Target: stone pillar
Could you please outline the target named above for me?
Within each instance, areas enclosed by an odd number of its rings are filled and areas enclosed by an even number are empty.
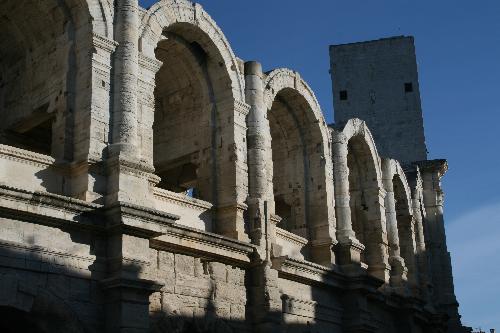
[[[114,34],[115,40],[119,43],[115,51],[114,68],[114,103],[112,121],[112,144],[110,148],[110,155],[125,155],[131,158],[137,158],[137,128],[138,124],[137,113],[138,64],[138,31],[139,27],[138,10],[138,0],[117,0],[115,10],[115,27]]]
[[[77,106],[75,114],[74,149],[74,164],[71,164],[71,169],[70,196],[90,202],[101,202],[106,192],[106,179],[100,163],[104,158],[103,154],[106,150],[109,138],[110,92],[112,78],[111,71],[113,54],[117,45],[115,41],[94,33],[90,44],[80,48],[79,55],[79,70],[77,84],[78,88],[75,100]],[[93,52],[88,52],[89,48]]]
[[[447,164],[446,160],[431,160],[417,163],[422,173],[423,183],[424,204],[426,212],[425,224],[428,230],[426,242],[426,247],[430,254],[430,262],[432,274],[432,279],[434,287],[434,302],[438,310],[442,311],[449,316],[448,327],[448,332],[461,332],[463,328],[460,321],[460,316],[458,312],[458,303],[455,296],[450,254],[447,249],[443,212],[443,193],[440,180],[447,170]]]
[[[156,86],[156,75],[162,66],[162,62],[154,58],[148,57],[142,53],[139,53],[139,61],[138,98],[138,110],[139,114],[138,123],[138,149],[140,152],[140,159],[143,161],[152,169],[154,168],[153,157],[154,148],[153,143],[153,138],[154,136],[153,129],[155,110],[155,98],[154,93]]]
[[[363,190],[366,199],[369,204],[367,214],[367,223],[365,226],[365,237],[364,244],[366,248],[365,253],[365,259],[368,266],[368,272],[375,277],[386,282],[389,282],[390,267],[388,261],[388,245],[384,203],[386,194],[385,189],[378,187],[368,188]]]
[[[401,256],[399,235],[397,219],[395,195],[394,196],[393,176],[391,170],[391,160],[387,159],[382,159],[383,186],[386,192],[385,201],[385,211],[387,231],[387,235],[389,247],[389,263],[391,267],[391,275],[390,279],[391,285],[397,286],[401,286],[403,282],[407,280],[407,269],[404,260]]]
[[[212,181],[215,185],[212,201],[216,208],[216,214],[215,233],[242,241],[249,242],[249,237],[245,228],[245,217],[248,207],[246,203],[248,196],[248,171],[246,163],[247,159],[246,130],[246,118],[250,107],[246,103],[229,98],[223,101],[217,102],[217,109],[213,111],[221,123],[213,123],[213,130],[216,134],[213,150],[215,166],[212,170]]]
[[[149,239],[159,234],[155,229],[158,223],[172,223],[176,219],[168,217],[159,217],[167,214],[142,208],[151,206],[151,188],[158,180],[151,165],[140,160],[140,151],[138,143],[138,26],[138,0],[116,0],[115,5],[115,23],[114,37],[118,44],[114,56],[114,69],[113,109],[110,128],[112,138],[105,164],[105,171],[107,178],[107,193],[105,201],[106,212],[104,218],[108,234],[107,245],[107,265],[108,277],[100,282],[105,294],[105,316],[107,332],[149,332],[149,295],[161,287],[158,283],[147,279],[144,274],[150,264],[149,251]]]
[[[106,208],[104,215],[106,231],[109,235],[107,241],[106,261],[108,275],[106,279],[99,281],[105,294],[105,310],[106,332],[150,332],[149,321],[149,296],[154,292],[159,291],[162,285],[158,282],[148,278],[148,266],[156,264],[150,256],[149,242],[151,238],[161,235],[157,225],[174,223],[178,217],[170,214],[154,211],[134,205],[123,203],[118,203]]]
[[[138,126],[139,122],[138,115],[138,71],[139,67],[138,48],[138,31],[139,27],[138,10],[138,0],[117,0],[115,8],[115,38],[118,43],[114,56],[114,70],[113,109],[112,120],[110,125],[112,141],[109,147],[109,155],[106,162],[107,186],[107,192],[105,204],[109,205],[118,202],[128,202],[143,206],[152,207],[153,203],[151,199],[151,187],[159,182],[159,177],[154,175],[154,170],[151,164],[140,160],[141,151],[138,142]]]
[[[278,286],[278,272],[271,268],[271,246],[273,239],[275,225],[271,221],[271,214],[274,210],[274,199],[272,193],[272,177],[268,169],[272,169],[271,156],[271,139],[266,107],[264,103],[263,87],[262,82],[263,75],[260,63],[253,61],[249,61],[244,64],[245,72],[245,92],[246,102],[250,107],[247,119],[247,138],[248,170],[249,177],[248,188],[249,195],[248,202],[248,208],[250,224],[250,234],[252,242],[257,245],[260,263],[250,269],[250,286],[251,291],[249,300],[252,318],[255,332],[276,332],[280,329],[282,308]]]
[[[375,294],[375,288],[380,287],[380,285],[373,285],[373,281],[362,281],[366,284],[354,283],[354,282],[342,293],[341,300],[343,308],[342,323],[342,332],[353,333],[371,333],[380,332],[380,327],[376,320],[373,320],[373,316],[368,303],[368,297]],[[372,284],[371,288],[364,288],[359,286],[368,286]]]
[[[341,265],[349,265],[351,264],[360,265],[360,256],[365,247],[358,241],[352,228],[350,201],[349,184],[349,172],[347,159],[348,149],[346,137],[341,133],[333,133],[333,155],[334,177],[335,201],[337,228],[337,242],[338,240],[337,251],[338,263]]]
[[[420,289],[421,296],[425,301],[429,301],[429,292],[428,288],[430,283],[429,274],[427,263],[428,263],[425,243],[425,239],[423,226],[423,222],[422,209],[420,201],[418,197],[414,197],[412,203],[413,215],[415,219],[416,249],[416,256],[418,272],[418,277]]]
[[[260,63],[253,61],[245,62],[245,89],[246,101],[250,108],[247,118],[247,128],[248,164],[251,169],[249,169],[249,198],[270,199],[268,184],[267,174],[268,162],[267,164],[268,150],[271,147],[270,136],[269,122],[266,115],[266,107],[264,103],[262,80],[263,73]]]
[[[263,205],[264,201],[268,200],[268,207],[274,206],[273,202],[272,189],[269,189],[268,168],[270,167],[268,158],[270,154],[271,144],[269,122],[266,115],[267,111],[264,103],[263,86],[262,80],[263,76],[261,64],[254,61],[249,61],[244,64],[245,72],[245,88],[246,102],[250,107],[247,119],[247,138],[248,170],[249,180],[248,184],[249,198],[248,198],[250,222],[250,232],[252,240],[256,245],[263,246],[271,240],[266,239],[266,231],[275,226],[270,221],[271,211],[267,212],[268,216],[264,216],[264,209]],[[264,225],[265,221],[269,222],[267,226]]]

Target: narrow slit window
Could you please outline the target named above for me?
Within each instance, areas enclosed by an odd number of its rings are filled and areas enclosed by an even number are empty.
[[[405,93],[413,92],[413,86],[411,82],[408,82],[404,84]]]
[[[348,98],[347,90],[341,90],[339,93],[340,100],[347,100]]]

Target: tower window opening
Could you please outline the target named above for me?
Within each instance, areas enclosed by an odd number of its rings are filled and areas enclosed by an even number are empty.
[[[347,90],[341,90],[339,93],[340,100],[347,100],[348,98]]]
[[[405,93],[413,92],[413,86],[411,82],[408,82],[404,84]]]

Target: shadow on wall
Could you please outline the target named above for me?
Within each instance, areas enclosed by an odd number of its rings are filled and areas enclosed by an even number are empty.
[[[26,244],[13,243],[2,240],[0,246],[0,319],[0,332],[7,332],[98,332],[102,326],[100,325],[102,309],[102,298],[96,289],[97,281],[93,279],[91,270],[92,262],[88,262],[89,266],[85,268],[69,267],[74,259],[52,250],[36,245],[33,237],[29,237]]]
[[[57,218],[43,217],[37,213],[16,211],[2,207],[0,211],[0,222],[2,226],[0,234],[0,319],[0,332],[104,332],[104,299],[99,282],[106,277],[107,271],[106,259],[107,241],[102,229],[94,228],[90,225],[102,225],[102,221],[95,210],[91,210],[77,214],[73,217],[73,224],[65,220],[63,226]],[[34,193],[29,202],[35,206],[42,206],[51,200]]]
[[[106,257],[108,242],[106,234],[91,231],[35,224],[27,218],[16,216],[16,220],[3,218],[0,245],[0,326],[0,332],[106,332],[106,303],[110,301],[101,288],[101,281],[107,277],[111,268]],[[214,261],[177,254],[176,255],[208,263],[202,266],[202,277],[192,276],[192,287],[180,279],[162,281],[164,288],[150,297],[149,314],[151,332],[204,332],[208,333],[229,332],[254,332],[254,327],[249,315],[256,312],[278,332],[341,332],[346,322],[346,314],[365,313],[358,307],[367,296],[360,292],[329,288],[292,281],[279,277],[275,271],[271,272],[272,281],[264,287],[264,280],[268,278],[266,274],[252,272],[252,268],[243,269],[240,281],[232,286],[228,277],[232,266]],[[379,328],[379,332],[404,332],[394,327],[399,315],[381,310],[379,315],[376,311],[373,325]],[[139,266],[123,264],[122,269],[132,279],[158,279],[154,272],[144,272]],[[211,266],[225,266],[226,280],[219,283]],[[234,303],[232,289],[241,288],[243,301],[233,309]],[[208,291],[202,296],[186,288],[196,287],[207,281]],[[131,318],[148,316],[146,305],[144,313],[130,312]],[[270,296],[275,302],[271,310],[265,308]],[[86,220],[85,213],[75,219]],[[252,293],[259,293],[258,297],[253,297]],[[178,269],[175,265],[167,269]],[[167,287],[169,295],[165,297]],[[159,303],[154,297],[160,297]]]
[[[35,232],[22,243],[0,240],[0,319],[0,332],[29,332],[38,333],[73,332],[77,333],[92,332],[105,332],[105,306],[106,298],[101,288],[100,281],[106,277],[106,241],[104,236],[78,230],[61,230],[69,235],[75,252],[58,250],[61,229],[52,228],[53,234],[44,234],[43,237],[52,237],[50,248],[39,245],[40,241],[35,238],[43,236]],[[149,312],[151,332],[253,332],[250,320],[234,319],[221,300],[213,283],[209,299],[185,297],[180,293],[175,295],[183,302],[181,312],[169,311],[167,304],[158,312]],[[282,331],[291,332],[314,332],[314,325],[298,325],[290,324]],[[44,226],[18,221],[14,221],[36,230],[46,228]],[[124,270],[137,273],[136,278],[141,273],[139,268],[129,264]],[[79,248],[88,248],[87,254],[82,254]],[[273,318],[281,318],[282,313],[274,313]],[[244,308],[243,313],[249,310]]]

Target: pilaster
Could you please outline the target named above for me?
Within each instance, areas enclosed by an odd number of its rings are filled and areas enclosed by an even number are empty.
[[[108,234],[107,245],[107,265],[108,277],[101,281],[101,287],[105,294],[106,332],[149,332],[149,297],[151,293],[159,291],[162,286],[160,282],[148,279],[146,272],[151,264],[149,246],[150,239],[162,235],[163,226],[176,222],[177,216],[156,211],[131,204],[123,203],[116,203],[106,208],[104,214],[106,221],[106,229]]]

